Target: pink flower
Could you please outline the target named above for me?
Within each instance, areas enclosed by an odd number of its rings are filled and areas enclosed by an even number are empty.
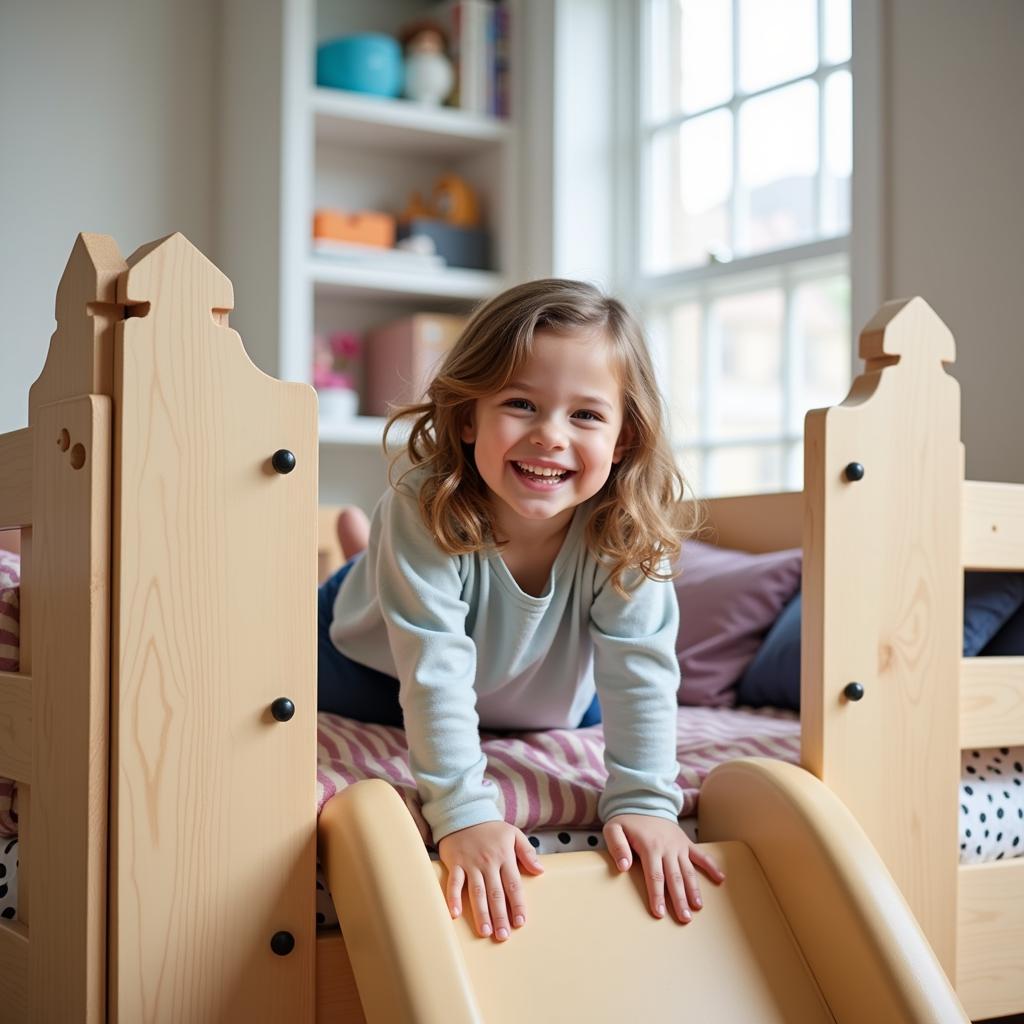
[[[341,360],[356,358],[360,354],[361,346],[360,338],[354,332],[337,332],[331,336],[330,345],[335,357]]]

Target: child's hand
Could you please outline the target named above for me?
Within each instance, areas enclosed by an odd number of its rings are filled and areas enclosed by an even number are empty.
[[[603,830],[608,849],[620,871],[628,871],[632,862],[632,847],[640,857],[647,886],[649,903],[652,913],[659,918],[665,914],[665,887],[667,882],[676,916],[680,923],[687,923],[692,919],[691,910],[701,910],[702,903],[695,864],[717,885],[726,878],[711,859],[692,843],[676,822],[653,816],[634,814],[622,814],[609,819]]]
[[[477,934],[485,937],[493,934],[496,940],[503,941],[509,937],[509,919],[518,928],[526,922],[526,910],[518,861],[533,875],[544,872],[538,856],[521,830],[503,822],[485,822],[449,834],[438,843],[439,857],[448,870],[446,897],[452,917],[457,918],[462,912],[461,900],[463,887],[468,884],[470,902]]]

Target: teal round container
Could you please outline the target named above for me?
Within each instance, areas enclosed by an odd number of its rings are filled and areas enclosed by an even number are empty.
[[[403,85],[403,58],[400,44],[393,37],[380,33],[359,33],[338,38],[322,44],[317,50],[316,77],[317,85],[388,97],[400,96]]]

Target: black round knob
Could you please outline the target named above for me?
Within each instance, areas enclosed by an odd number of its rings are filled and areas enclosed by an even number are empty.
[[[856,462],[851,462],[844,468],[844,475],[847,480],[851,482],[855,482],[860,480],[864,477],[865,471],[863,464]]]
[[[278,931],[272,937],[270,943],[271,948],[274,953],[279,956],[285,956],[291,953],[295,945],[295,940],[293,934],[287,931]]]
[[[279,722],[287,722],[294,716],[295,710],[294,703],[289,699],[285,697],[281,697],[274,700],[270,707],[271,713],[274,719]]]
[[[296,459],[293,453],[286,449],[279,449],[273,455],[271,461],[274,470],[280,474],[289,474],[295,467],[296,463]]]
[[[843,692],[846,698],[851,701],[858,701],[863,698],[865,691],[863,684],[855,681],[846,685]]]

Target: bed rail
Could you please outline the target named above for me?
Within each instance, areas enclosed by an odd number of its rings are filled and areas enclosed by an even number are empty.
[[[963,490],[962,549],[962,564],[965,569],[992,570],[1024,570],[1024,484],[965,481]]]
[[[25,527],[31,523],[32,495],[32,436],[29,427],[0,435],[0,529]]]
[[[1005,747],[1024,744],[1024,657],[963,658],[960,671],[960,750],[987,747]]]
[[[31,784],[32,778],[32,680],[30,676],[18,673],[0,672],[0,777],[12,779],[21,784]]]

